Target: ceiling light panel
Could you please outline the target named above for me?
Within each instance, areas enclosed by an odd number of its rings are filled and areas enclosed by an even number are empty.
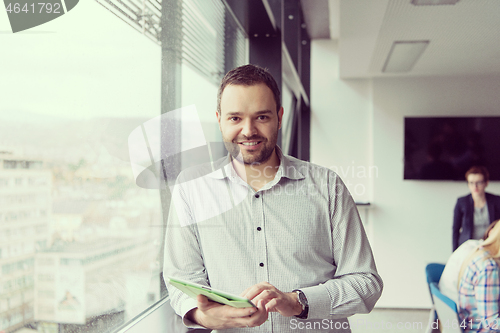
[[[452,5],[456,4],[459,0],[412,0],[411,3],[412,4],[417,6],[436,5]]]
[[[383,67],[382,72],[389,73],[402,73],[411,71],[415,64],[428,46],[429,42],[428,39],[424,41],[395,41],[392,46],[388,56]]]

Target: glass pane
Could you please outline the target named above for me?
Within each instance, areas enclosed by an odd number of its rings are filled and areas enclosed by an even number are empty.
[[[243,32],[236,23],[232,16],[220,0],[182,0],[182,56],[184,64],[189,66],[217,86],[227,70],[247,63],[247,41]]]
[[[220,133],[216,117],[217,103],[217,96],[218,86],[204,77],[198,72],[194,70],[187,64],[183,62],[182,71],[182,106],[195,105],[201,124],[207,142],[222,142],[222,137]],[[182,133],[186,140],[189,134],[187,133]]]
[[[182,0],[182,5],[183,61],[190,64],[194,68],[201,74],[210,79],[216,84],[220,80],[224,70],[224,6],[222,2],[218,0]]]
[[[95,1],[80,1],[76,7],[62,17],[24,32],[0,34],[1,97],[0,110],[0,331],[12,332],[28,324],[42,332],[107,332],[136,316],[160,298],[159,259],[162,235],[162,216],[159,191],[144,189],[136,185],[129,158],[128,135],[149,119],[160,115],[161,47],[149,38],[135,30]],[[9,21],[0,19],[0,31],[10,31]]]
[[[282,104],[284,111],[282,122],[282,149],[285,154],[288,154],[290,145],[292,131],[293,119],[293,115],[295,111],[293,107],[293,94],[286,84],[282,84]]]

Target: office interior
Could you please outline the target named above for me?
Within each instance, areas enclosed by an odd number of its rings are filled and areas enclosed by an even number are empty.
[[[431,301],[424,271],[429,262],[445,263],[452,251],[451,236],[453,210],[457,197],[469,193],[465,181],[404,180],[404,117],[500,116],[500,70],[498,36],[500,9],[496,0],[219,0],[206,1],[186,0],[97,0],[91,4],[82,2],[60,19],[84,24],[85,17],[78,18],[77,11],[93,14],[104,22],[108,19],[128,30],[148,54],[142,58],[141,51],[113,43],[113,34],[122,30],[108,31],[109,41],[94,45],[103,58],[114,58],[113,47],[133,54],[128,67],[123,67],[121,79],[135,88],[116,91],[106,83],[106,66],[92,72],[77,88],[85,96],[75,97],[74,108],[80,110],[87,100],[97,99],[85,107],[96,110],[107,99],[128,100],[122,104],[104,104],[106,108],[127,109],[132,103],[134,110],[146,110],[129,116],[141,119],[115,131],[117,144],[104,147],[112,157],[128,156],[127,135],[144,121],[188,105],[196,105],[208,141],[220,141],[215,122],[216,84],[224,73],[238,65],[253,63],[268,68],[282,87],[286,123],[280,135],[281,146],[288,154],[334,170],[342,177],[356,202],[385,288],[376,309],[431,309]],[[8,268],[0,277],[3,287],[0,294],[0,331],[36,331],[38,326],[62,332],[77,328],[82,332],[169,332],[173,321],[162,314],[169,313],[168,298],[160,273],[162,236],[154,244],[156,266],[146,269],[155,274],[146,280],[155,284],[155,292],[149,292],[148,300],[132,310],[118,301],[104,308],[105,313],[78,313],[84,319],[73,321],[40,312],[37,296],[24,296],[40,276],[23,291],[23,301],[12,306],[15,292],[6,287],[11,278]],[[40,85],[53,83],[40,68],[43,64],[24,52],[20,41],[8,40],[6,45],[16,46],[2,56],[8,62],[18,56],[35,64],[20,74],[30,80],[45,75]],[[0,160],[28,163],[41,161],[50,166],[50,158],[42,158],[4,138],[0,143]],[[57,251],[50,247],[51,235],[46,235],[47,243],[37,243],[38,248],[23,253],[23,260],[51,260]],[[147,215],[158,222],[139,227],[147,228],[155,225],[160,236],[169,202],[169,191],[159,191],[160,209]],[[2,266],[19,261],[21,254],[10,254],[8,244],[19,242],[6,238],[0,253]],[[396,43],[422,44],[413,52],[402,53],[402,58],[390,60]],[[106,169],[96,162],[97,167],[89,170],[85,177],[106,183]],[[51,226],[50,215],[64,216],[69,208],[51,207],[43,221]],[[224,35],[223,40],[195,39],[201,28],[215,36]],[[183,81],[188,71],[195,73],[211,84]],[[70,82],[72,69],[68,62],[60,62],[67,71],[58,77]],[[11,85],[3,82],[4,91],[11,93],[21,86],[14,78]],[[500,194],[500,183],[491,181],[486,191]],[[90,82],[106,93],[97,97],[85,83]],[[3,164],[0,179],[15,178]],[[139,257],[148,251],[138,244],[132,255]],[[57,181],[42,168],[37,177]],[[180,147],[182,133],[174,131],[174,144]],[[12,112],[19,101],[14,101],[0,110]],[[105,318],[124,311],[134,315]],[[6,219],[10,207],[3,206],[0,211]],[[125,222],[115,219],[113,226],[117,230]],[[60,49],[60,60],[71,56]],[[190,30],[188,22],[203,22]],[[5,199],[14,193],[3,187]],[[14,230],[10,224],[2,222],[4,230]],[[38,35],[56,28],[47,25]],[[100,126],[89,125],[88,134]],[[76,51],[84,57],[87,51],[83,48]],[[77,36],[85,43],[84,30]],[[6,14],[1,28],[8,27]],[[146,65],[155,62],[154,72]],[[96,318],[103,324],[97,329]],[[52,56],[48,51],[40,58]]]

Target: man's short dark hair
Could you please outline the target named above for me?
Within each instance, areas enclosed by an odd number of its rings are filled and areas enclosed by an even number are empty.
[[[224,76],[219,87],[217,99],[217,110],[220,115],[221,113],[221,99],[224,89],[229,85],[236,85],[251,86],[263,83],[272,91],[276,104],[276,109],[277,113],[281,109],[280,96],[280,90],[275,80],[269,72],[268,70],[256,65],[248,64],[233,69]]]

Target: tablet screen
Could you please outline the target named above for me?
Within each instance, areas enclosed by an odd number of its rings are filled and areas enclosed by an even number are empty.
[[[238,308],[251,307],[256,307],[249,299],[214,289],[210,287],[172,277],[168,277],[170,284],[183,292],[187,295],[195,299],[199,293],[200,294],[205,296],[209,299],[215,302],[231,306]]]

